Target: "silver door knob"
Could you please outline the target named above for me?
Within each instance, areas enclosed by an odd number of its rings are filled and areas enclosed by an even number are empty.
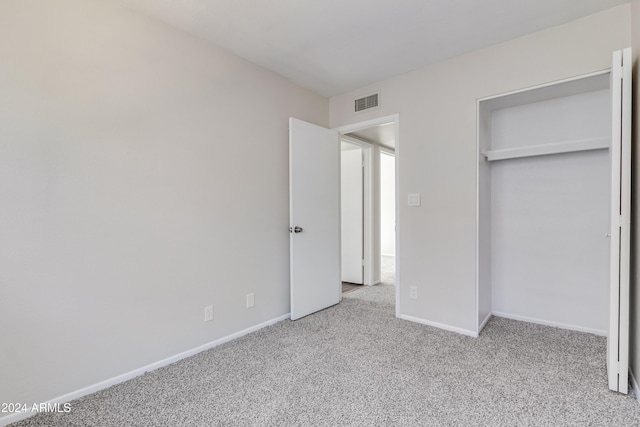
[[[291,232],[295,233],[299,233],[303,231],[303,229],[301,227],[297,226],[293,227],[290,227],[289,230],[291,234]]]

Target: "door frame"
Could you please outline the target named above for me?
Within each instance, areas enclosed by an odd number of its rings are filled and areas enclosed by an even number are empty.
[[[399,130],[400,122],[398,113],[394,114],[332,128],[339,133],[341,138],[346,134],[367,128],[394,123],[395,139],[395,184],[396,194],[395,198],[396,220],[396,266],[395,270],[396,294],[395,313],[396,317],[400,317],[401,287],[400,265],[401,263],[400,250],[400,218],[399,211],[400,206],[399,201],[400,193],[399,188],[400,156],[400,143]],[[369,191],[368,204],[365,200],[365,212],[369,211],[370,219],[367,223],[365,218],[365,236],[369,235],[369,242],[373,243],[375,234],[373,216],[374,208],[373,204],[375,187],[379,190],[379,185],[369,185]],[[368,250],[365,249],[365,278],[370,276],[371,280],[367,283],[373,284],[374,277],[373,270],[374,245],[370,244]],[[374,172],[373,167],[368,167],[369,171],[365,173],[365,182],[369,180],[370,184],[374,183],[373,177]],[[372,146],[369,156],[372,163],[374,151]],[[368,192],[365,188],[365,198]],[[369,150],[363,150],[364,153]]]

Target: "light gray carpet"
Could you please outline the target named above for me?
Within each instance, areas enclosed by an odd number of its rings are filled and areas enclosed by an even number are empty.
[[[111,388],[72,402],[72,412],[68,414],[41,414],[17,424],[21,426],[145,426],[149,425],[284,426],[514,426],[519,425],[570,426],[578,425],[613,426],[640,425],[640,406],[633,396],[625,396],[608,391],[605,368],[605,338],[498,318],[491,319],[480,337],[476,339],[396,319],[394,315],[394,287],[379,285],[348,293],[341,304],[297,321],[285,321]]]

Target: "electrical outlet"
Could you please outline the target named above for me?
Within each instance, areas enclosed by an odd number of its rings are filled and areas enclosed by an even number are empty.
[[[409,291],[410,289],[410,296],[409,294],[410,299],[417,299],[418,297],[418,291],[417,286],[410,286]]]
[[[213,305],[209,305],[211,306],[206,306],[204,309],[204,320],[205,322],[212,321],[214,318],[214,309]]]
[[[246,300],[247,308],[251,308],[254,307],[254,293],[248,293],[247,296]]]

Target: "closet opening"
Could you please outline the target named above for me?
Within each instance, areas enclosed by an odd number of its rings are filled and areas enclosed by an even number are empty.
[[[631,49],[614,52],[611,69],[518,91],[477,100],[477,266],[476,276],[477,330],[479,334],[492,315],[606,336],[608,382],[611,390],[627,393],[629,317],[629,264],[631,121]]]
[[[611,127],[611,107],[608,71],[597,75],[480,101],[478,114],[479,172],[478,180],[479,226],[479,259],[478,320],[480,330],[492,315],[604,335],[608,327],[609,243],[607,236],[610,222],[611,174],[609,154]]]

